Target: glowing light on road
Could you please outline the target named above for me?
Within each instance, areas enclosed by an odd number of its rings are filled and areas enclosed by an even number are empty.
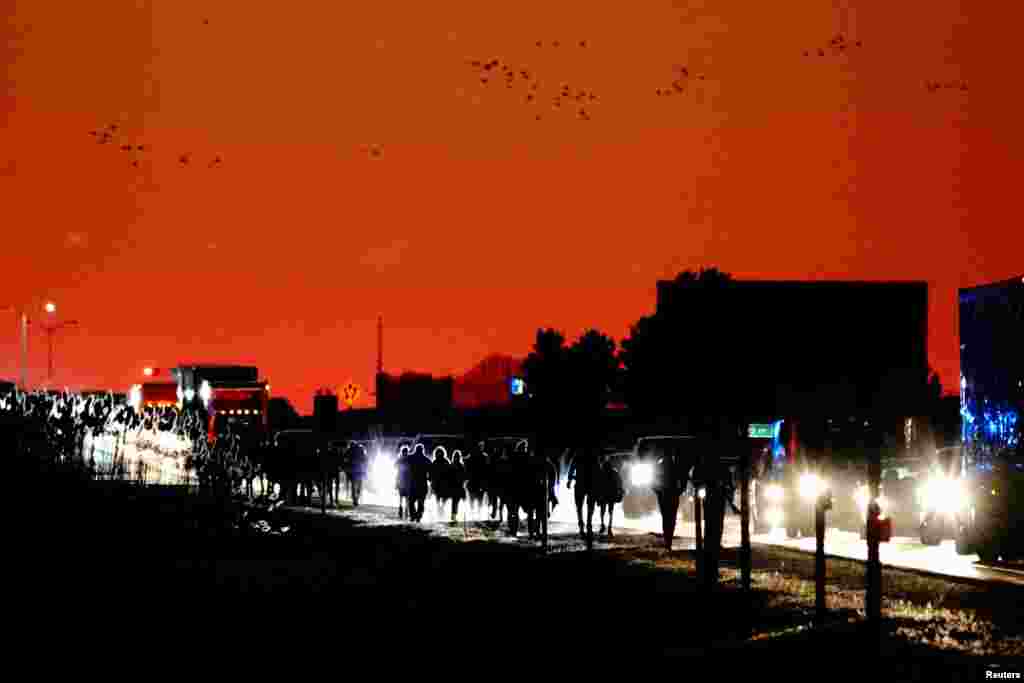
[[[396,486],[397,470],[392,459],[380,452],[370,464],[369,479],[374,491],[378,493],[384,493],[394,490]]]
[[[861,484],[856,490],[854,494],[855,501],[862,517],[866,517],[868,504],[870,499],[869,488],[866,484]],[[877,500],[879,506],[884,514],[889,511],[889,503],[883,495],[880,495]]]
[[[208,405],[212,397],[212,388],[208,381],[203,380],[199,393],[204,405]]]
[[[631,481],[634,486],[641,487],[646,487],[651,486],[654,480],[654,470],[653,465],[646,463],[640,463],[632,466],[631,471]]]
[[[142,401],[142,393],[140,385],[136,384],[130,388],[128,400],[129,405],[136,410],[140,408]]]
[[[50,314],[55,313],[56,309],[56,305],[51,302],[49,302],[45,304],[45,311]]]
[[[145,367],[147,368],[144,368],[143,372],[145,376],[153,376],[153,368],[149,367]]]
[[[783,519],[783,515],[781,510],[777,508],[772,508],[767,513],[766,518],[770,527],[774,529],[782,526]]]
[[[801,497],[806,500],[813,501],[826,489],[826,484],[820,477],[812,473],[806,473],[800,477],[799,488]]]
[[[966,508],[968,501],[968,497],[960,481],[946,476],[937,476],[928,480],[918,491],[918,497],[923,509],[928,510],[949,513],[954,513]]]

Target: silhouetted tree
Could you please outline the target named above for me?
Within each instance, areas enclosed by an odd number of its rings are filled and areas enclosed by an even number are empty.
[[[538,330],[534,349],[524,362],[524,372],[535,422],[548,443],[556,442],[560,445],[578,444],[582,439],[591,442],[600,436],[595,432],[613,387],[618,380],[619,363],[614,340],[595,329],[588,330],[571,346],[566,346],[564,335],[552,329]]]
[[[563,436],[558,428],[558,420],[561,409],[568,400],[568,351],[563,334],[553,329],[538,329],[533,349],[528,355],[523,364],[524,377],[528,394],[528,404],[538,435],[545,439],[550,439]]]
[[[594,329],[589,329],[568,350],[569,376],[569,388],[575,399],[574,403],[583,419],[599,417],[607,405],[609,397],[618,379],[620,363],[616,353],[616,344],[613,339]]]
[[[718,460],[722,450],[735,448],[744,419],[742,382],[744,374],[738,327],[725,306],[724,297],[732,281],[731,275],[713,267],[695,272],[688,269],[674,279],[675,288],[688,296],[678,298],[673,310],[642,318],[631,328],[630,336],[623,341],[620,358],[625,370],[624,384],[626,399],[635,412],[648,418],[668,417],[684,420],[691,434],[704,437],[719,445],[703,454],[703,461],[696,473],[698,482],[709,484],[722,475]],[[724,503],[720,486],[708,485],[706,503],[708,529],[704,546],[704,575],[710,589],[717,582]]]
[[[658,416],[665,407],[672,405],[672,400],[676,393],[675,388],[682,375],[679,355],[670,353],[673,329],[661,318],[646,315],[631,326],[629,336],[622,340],[618,356],[623,369],[621,384],[625,401],[635,414],[648,419]]]

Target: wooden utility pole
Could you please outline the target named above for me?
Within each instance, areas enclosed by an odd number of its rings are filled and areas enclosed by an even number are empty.
[[[751,588],[752,552],[751,546],[750,523],[750,449],[749,442],[743,442],[743,447],[740,453],[741,535],[741,551],[740,555],[741,581],[743,590],[749,593]]]
[[[544,504],[543,515],[540,520],[542,524],[542,549],[545,554],[548,552],[548,519],[550,512],[549,489],[550,485],[549,476],[549,470],[547,456],[543,455],[542,464],[544,471]]]
[[[880,494],[880,477],[881,473],[880,450],[873,445],[868,449],[869,461],[868,465],[869,499],[866,523],[868,551],[866,598],[865,612],[873,634],[880,633],[881,623],[881,578],[879,518],[880,510],[877,500]]]
[[[703,538],[702,507],[702,501],[700,495],[700,482],[694,481],[694,508],[695,530],[695,544],[696,572],[699,579],[702,579],[704,570],[704,562],[703,551],[704,547]]]
[[[826,511],[831,507],[830,492],[820,492],[815,503],[815,519],[816,541],[815,564],[816,601],[815,622],[819,627],[824,625],[827,613],[825,585],[826,581],[825,541],[826,523]]]

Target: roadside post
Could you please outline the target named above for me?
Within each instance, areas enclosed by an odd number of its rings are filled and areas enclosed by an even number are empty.
[[[881,539],[880,507],[877,501],[880,493],[880,478],[881,472],[880,451],[876,448],[870,448],[868,469],[869,491],[870,500],[867,511],[866,528],[868,551],[866,597],[865,609],[871,634],[880,633],[881,623],[881,569],[879,544]]]
[[[334,393],[327,389],[320,389],[314,397],[314,423],[316,428],[315,441],[315,456],[319,466],[321,511],[322,516],[326,516],[326,506],[328,473],[327,473],[330,457],[327,447],[329,436],[335,433],[337,427],[338,409],[338,396]]]
[[[548,458],[544,455],[541,461],[544,472],[544,503],[543,514],[540,520],[542,524],[542,549],[545,554],[548,552],[548,521],[550,513],[549,488],[550,485],[549,476]]]
[[[695,559],[696,573],[699,580],[702,580],[704,566],[703,545],[702,499],[700,495],[700,482],[693,481],[694,493],[695,544]]]
[[[819,627],[824,625],[827,615],[826,593],[825,589],[826,581],[825,541],[826,525],[826,512],[832,508],[832,500],[831,489],[820,492],[815,505],[815,519],[816,541],[815,566],[816,598],[815,623]]]
[[[750,526],[750,447],[749,442],[742,442],[740,454],[741,520],[741,549],[740,558],[742,590],[748,594],[751,590],[752,556]]]

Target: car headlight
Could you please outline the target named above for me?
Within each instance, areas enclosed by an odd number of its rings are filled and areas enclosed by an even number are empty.
[[[633,465],[631,469],[631,482],[634,486],[641,487],[647,487],[652,485],[654,478],[654,466],[648,463],[639,463]]]
[[[854,494],[855,501],[859,509],[867,511],[866,510],[869,500],[869,491],[867,485],[860,485],[856,490]]]
[[[801,497],[808,501],[814,501],[826,488],[825,483],[820,477],[812,473],[806,473],[800,477],[799,488]]]
[[[868,504],[870,500],[869,488],[867,484],[862,484],[855,490],[854,497],[857,505],[862,514],[866,514]],[[877,502],[883,513],[889,509],[889,502],[885,496],[880,493]]]
[[[783,501],[785,494],[783,487],[777,484],[772,484],[766,487],[765,494],[767,500],[778,503]]]
[[[954,513],[964,509],[970,501],[961,481],[947,477],[942,476],[929,479],[919,491],[919,500],[923,508],[927,511],[933,511]]]
[[[392,489],[395,485],[397,473],[397,469],[394,463],[387,457],[378,456],[371,462],[370,467],[369,478],[374,490],[378,492],[384,492]]]

